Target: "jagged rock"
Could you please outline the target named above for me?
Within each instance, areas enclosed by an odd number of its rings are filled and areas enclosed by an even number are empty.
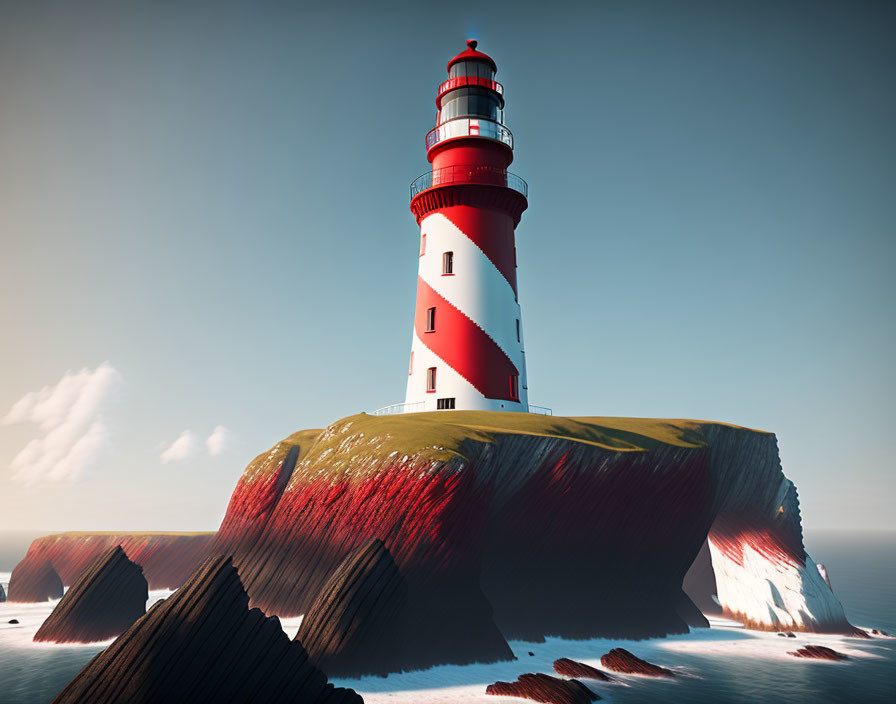
[[[512,696],[524,698],[547,704],[588,704],[601,698],[576,679],[566,680],[543,674],[521,674],[515,683],[499,681],[486,687],[486,694],[501,696]]]
[[[889,636],[888,632],[885,631],[880,629],[872,629],[871,632],[872,634],[880,636]]]
[[[117,545],[121,546],[130,560],[141,566],[150,589],[177,589],[210,553],[215,533],[117,533],[74,532],[49,535],[33,540],[26,555],[16,568],[36,565],[49,560],[65,586],[72,586],[95,560]]]
[[[407,584],[381,539],[373,539],[352,551],[330,577],[304,618],[296,638],[305,648],[312,662],[333,677],[354,677],[366,674],[383,674],[402,668],[401,647],[407,639],[403,634],[403,620],[407,603]]]
[[[122,633],[145,613],[148,596],[148,585],[141,568],[128,559],[121,547],[116,546],[95,561],[62,598],[34,636],[34,641],[55,642],[80,642],[85,643],[107,640]]]
[[[849,656],[824,646],[808,645],[795,651],[789,652],[788,654],[801,658],[822,659],[836,661],[848,660]]]
[[[12,619],[8,621],[9,624],[13,624],[14,625],[19,624],[19,621],[16,619]]]
[[[567,677],[574,678],[592,679],[607,682],[614,682],[615,680],[596,668],[589,665],[566,658],[557,659],[553,664],[554,670],[559,674]]]
[[[41,602],[61,598],[63,594],[63,583],[51,564],[48,560],[39,561],[20,562],[13,571],[10,578],[8,599],[12,602]]]
[[[276,617],[267,617],[258,609],[249,609],[249,600],[230,557],[212,557],[205,561],[176,593],[156,605],[88,664],[56,698],[58,704],[182,702],[289,702],[293,704],[362,704],[361,698],[351,690],[333,689],[322,672],[312,665],[300,643],[289,641]]]
[[[786,637],[786,634],[782,632],[778,632],[776,635],[780,637]]]
[[[628,674],[635,674],[656,677],[674,677],[675,673],[671,670],[648,662],[637,657],[627,650],[616,647],[600,658],[602,666],[613,671]]]
[[[6,600],[6,595],[4,590],[2,584],[0,584],[0,602],[5,602]]]
[[[796,635],[792,632],[789,631],[785,633],[785,636],[788,638],[796,638]]]

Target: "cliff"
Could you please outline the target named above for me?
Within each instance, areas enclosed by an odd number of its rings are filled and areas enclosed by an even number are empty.
[[[128,559],[120,546],[116,546],[95,561],[66,593],[38,630],[33,640],[37,642],[76,642],[87,643],[110,639],[122,633],[145,613],[149,587],[140,567]]]
[[[251,463],[235,490],[213,549],[233,555],[252,601],[266,612],[289,616],[307,613],[327,579],[350,551],[373,538],[382,539],[406,581],[417,624],[404,666],[495,659],[495,630],[508,639],[539,639],[546,636],[643,638],[687,631],[684,615],[694,608],[682,591],[682,581],[707,537],[722,610],[763,628],[850,632],[841,607],[803,548],[797,494],[781,470],[774,434],[717,423],[687,420],[546,417],[529,414],[448,411],[379,417],[363,414],[340,420],[321,432],[308,431],[289,437]]]
[[[26,555],[16,568],[10,580],[10,592],[17,579],[16,572],[21,568],[31,568],[43,562],[50,562],[65,585],[73,585],[91,564],[116,546],[122,547],[128,559],[142,567],[150,589],[177,589],[207,555],[215,533],[144,533],[70,532],[50,535],[34,540],[30,546]]]
[[[55,699],[56,703],[127,702],[134,704],[157,702],[290,702],[294,704],[362,704],[361,698],[351,690],[333,689],[325,675],[312,665],[301,645],[288,639],[277,620],[248,607],[248,597],[229,558],[214,557],[208,559],[175,594],[160,602],[89,663]]]
[[[20,562],[14,569],[10,578],[8,600],[14,602],[44,602],[49,600],[62,598],[64,585],[49,560],[36,558],[32,560]]]

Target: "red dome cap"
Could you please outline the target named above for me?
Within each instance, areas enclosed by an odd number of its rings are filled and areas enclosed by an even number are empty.
[[[468,48],[453,58],[449,63],[447,67],[449,72],[452,65],[458,62],[470,60],[477,60],[489,64],[493,71],[497,72],[497,65],[490,56],[476,50],[478,42],[474,39],[469,39],[466,43]]]

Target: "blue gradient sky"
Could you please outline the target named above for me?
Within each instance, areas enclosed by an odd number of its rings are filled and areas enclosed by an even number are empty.
[[[417,263],[417,229],[408,207],[408,183],[427,168],[422,139],[436,118],[433,99],[447,62],[471,35],[497,60],[517,149],[513,169],[530,183],[530,207],[518,230],[520,291],[532,401],[562,414],[691,417],[727,421],[777,432],[785,471],[799,487],[805,524],[812,528],[895,528],[893,440],[896,411],[896,119],[893,2],[616,2],[529,4],[207,2],[34,2],[0,2],[0,417],[24,394],[58,382],[65,372],[111,363],[123,381],[107,413],[109,443],[89,474],[73,484],[19,485],[6,468],[37,429],[26,424],[0,425],[0,529],[215,529],[244,464],[288,433],[404,399]],[[221,423],[233,433],[228,452],[162,464],[159,452],[186,429],[203,438]]]

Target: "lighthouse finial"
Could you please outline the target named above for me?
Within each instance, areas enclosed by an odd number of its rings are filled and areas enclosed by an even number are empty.
[[[468,39],[466,43],[470,50],[476,50],[476,48],[478,44],[477,40],[473,39]]]

